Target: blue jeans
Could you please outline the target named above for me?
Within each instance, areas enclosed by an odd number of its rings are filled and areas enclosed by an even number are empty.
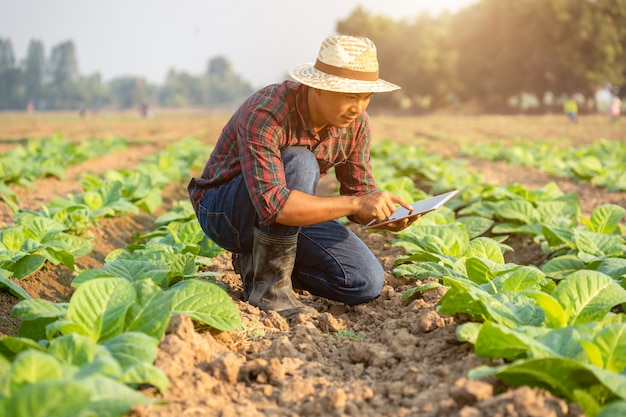
[[[258,217],[250,198],[242,176],[240,175],[227,183],[208,191],[197,209],[197,216],[201,226],[209,238],[228,251],[239,253],[247,253],[252,251],[253,243],[253,231],[255,227],[266,233],[273,235],[288,236],[298,233],[298,241],[295,265],[292,277],[293,287],[304,289],[315,295],[352,305],[366,302],[380,295],[384,280],[384,271],[380,263],[366,245],[348,228],[336,221],[329,221],[309,226],[288,226],[275,223],[265,227],[259,224]],[[289,189],[315,194],[320,177],[318,164],[314,155],[304,147],[290,147],[282,153],[287,185]]]

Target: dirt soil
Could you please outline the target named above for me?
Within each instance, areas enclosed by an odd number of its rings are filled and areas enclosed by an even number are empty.
[[[229,253],[215,258],[213,269],[224,274],[220,279],[228,288],[241,313],[244,325],[240,331],[217,333],[197,325],[185,317],[174,317],[160,346],[156,363],[170,378],[171,386],[167,392],[159,393],[150,387],[143,388],[144,394],[164,399],[161,405],[135,407],[129,415],[133,417],[276,416],[381,416],[468,417],[527,416],[540,417],[583,416],[579,408],[540,390],[525,387],[514,389],[494,379],[475,381],[466,379],[469,370],[480,365],[498,363],[474,355],[472,346],[456,341],[455,330],[460,318],[441,316],[435,307],[443,292],[431,292],[409,303],[402,302],[402,293],[415,284],[395,278],[391,272],[394,260],[402,254],[402,249],[390,246],[391,234],[366,231],[350,226],[375,253],[386,270],[386,284],[380,297],[366,304],[351,307],[302,293],[296,294],[304,303],[315,308],[319,314],[297,317],[288,322],[274,312],[263,312],[243,301],[240,279],[233,271]],[[80,175],[85,172],[100,172],[117,168],[131,168],[146,155],[165,146],[166,142],[138,141],[126,151],[102,157],[70,169],[66,181],[50,178],[39,180],[35,189],[14,188],[19,195],[21,208],[35,208],[52,198],[80,191]],[[473,160],[471,166],[491,182],[504,184],[516,182],[535,188],[554,180],[565,192],[578,192],[585,214],[604,202],[626,206],[626,193],[611,193],[593,186],[551,177],[538,171],[492,162]],[[94,253],[77,261],[80,267],[100,268],[107,253],[130,242],[131,236],[152,228],[153,216],[138,216],[103,220],[94,231]],[[20,283],[31,295],[56,301],[67,301],[71,295],[72,272],[62,267],[48,267]],[[506,241],[516,250],[506,254],[508,262],[540,265],[545,258],[539,247],[521,238]],[[17,300],[6,292],[0,292],[0,334],[15,335],[20,322],[10,317],[10,310]],[[186,181],[165,190],[166,206],[186,197]],[[433,140],[423,145],[434,151],[452,154],[450,142]],[[12,214],[0,202],[0,228],[11,224]],[[397,124],[396,119],[380,118],[380,126],[389,133]],[[200,128],[208,136],[216,127]]]

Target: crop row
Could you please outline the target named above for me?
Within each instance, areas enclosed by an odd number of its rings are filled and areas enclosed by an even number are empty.
[[[77,144],[73,142],[64,140],[61,135],[56,134],[46,139],[29,140],[25,146],[18,146],[0,155],[0,195],[5,202],[12,210],[17,211],[18,196],[7,184],[16,184],[22,186],[32,187],[35,180],[48,176],[55,176],[61,179],[65,179],[65,168],[114,151],[124,150],[127,146],[127,142],[123,139],[118,137],[112,137],[95,141],[87,141]]]
[[[158,402],[135,391],[140,384],[151,384],[163,392],[169,385],[164,373],[153,365],[158,345],[172,316],[182,314],[220,330],[232,330],[241,326],[241,320],[235,304],[221,287],[206,279],[215,274],[203,271],[211,265],[210,258],[221,251],[203,233],[188,202],[183,202],[156,220],[156,229],[145,234],[125,249],[120,248],[107,255],[103,269],[88,269],[77,274],[72,283],[76,289],[67,304],[32,298],[10,279],[0,276],[1,281],[22,300],[14,308],[12,314],[22,320],[17,337],[7,336],[0,339],[0,408],[12,416],[51,416],[80,415],[123,416],[133,404]],[[130,172],[109,172],[99,185],[124,183],[120,186],[103,186],[108,190],[116,188],[115,199],[107,192],[106,206],[110,208],[124,202],[123,207],[128,207],[130,202],[152,212],[164,186],[187,175],[203,145],[193,142],[179,142],[165,151],[147,158],[147,165]],[[45,209],[39,215],[18,213],[19,228],[53,221],[69,230],[70,224],[54,219],[61,211]],[[81,198],[72,195],[68,201],[78,206],[68,212],[81,211],[81,217],[97,219],[83,194]],[[143,189],[144,170],[151,175],[145,188],[159,195],[148,198],[141,191],[138,198],[127,200],[125,196],[137,195],[123,191]],[[117,215],[129,211],[103,210],[104,215]],[[94,225],[87,227],[81,222],[80,233],[88,232]],[[94,184],[94,177],[88,177],[86,183]],[[60,217],[68,219],[67,211]]]
[[[384,180],[380,187],[401,192],[413,199],[422,197],[424,192],[414,187],[413,179],[416,174],[431,184],[436,193],[456,188],[461,192],[446,207],[424,216],[411,227],[397,234],[393,244],[404,248],[407,255],[396,260],[395,275],[419,282],[403,296],[408,300],[434,288],[444,287],[448,290],[438,303],[438,311],[445,315],[463,315],[470,320],[456,329],[459,340],[474,344],[476,355],[505,359],[504,366],[477,368],[469,374],[472,379],[494,374],[510,384],[542,387],[563,398],[579,403],[588,416],[623,415],[626,408],[626,376],[622,373],[626,367],[626,325],[622,308],[626,305],[626,242],[620,225],[625,213],[624,208],[613,205],[599,206],[588,219],[581,215],[578,197],[574,194],[564,194],[552,183],[538,190],[530,190],[520,185],[493,186],[480,184],[480,175],[471,175],[461,169],[463,162],[426,154],[414,148],[385,143],[374,150],[375,156],[386,155],[384,165],[374,167]],[[550,259],[542,267],[505,263],[503,254],[510,249],[505,243],[508,234],[521,233],[527,235],[542,248]]]
[[[585,182],[589,182],[612,191],[626,191],[626,167],[623,163],[626,159],[626,143],[619,141],[597,140],[593,144],[576,147],[561,147],[548,143],[534,143],[522,142],[505,147],[501,142],[463,144],[462,149],[463,154],[479,158],[493,160],[503,160],[513,165],[519,165],[535,168],[558,177],[566,177]]]

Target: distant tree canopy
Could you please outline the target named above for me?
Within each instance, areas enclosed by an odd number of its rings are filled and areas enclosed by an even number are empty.
[[[36,109],[49,110],[66,110],[116,108],[123,109],[148,105],[168,107],[190,107],[231,106],[245,99],[252,91],[252,87],[235,73],[225,57],[210,58],[206,73],[196,76],[170,70],[163,86],[148,83],[143,77],[122,76],[105,83],[98,73],[87,76],[80,76],[74,42],[67,41],[53,47],[50,56],[46,58],[43,43],[33,39],[29,44],[26,58],[20,63],[16,62],[10,40],[0,38],[0,110],[22,110],[31,105]]]
[[[454,101],[474,101],[481,109],[492,110],[502,109],[511,97],[526,93],[541,98],[548,93],[554,96],[580,94],[588,98],[607,83],[618,88],[624,85],[626,80],[626,0],[483,0],[454,14],[445,14],[435,19],[425,14],[412,21],[395,22],[384,16],[372,16],[359,7],[346,19],[337,24],[338,33],[370,37],[378,47],[381,76],[402,86],[404,96],[435,107],[446,105]]]
[[[424,14],[413,19],[396,21],[388,17],[371,15],[362,8],[355,9],[351,15],[337,24],[338,33],[369,37],[377,45],[382,77],[403,87],[399,92],[381,96],[374,103],[414,111],[423,111],[463,103],[474,103],[477,109],[485,111],[508,111],[513,98],[532,96],[537,98],[540,108],[549,102],[543,98],[573,96],[592,98],[599,88],[609,85],[616,90],[626,85],[626,0],[482,0],[454,14],[447,13],[435,18]],[[78,71],[78,60],[73,42],[69,41],[54,46],[47,58],[42,41],[31,40],[25,60],[17,62],[10,40],[0,38],[0,110],[23,109],[31,102],[37,109],[127,108],[144,104],[168,107],[191,107],[229,106],[239,103],[252,92],[252,87],[237,75],[225,57],[215,57],[208,60],[206,71],[199,75],[170,70],[163,85],[150,84],[140,77],[119,77],[105,83],[98,73],[84,77]]]

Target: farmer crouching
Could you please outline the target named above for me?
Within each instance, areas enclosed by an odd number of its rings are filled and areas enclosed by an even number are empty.
[[[294,287],[306,290],[315,295],[352,305],[366,302],[380,295],[384,279],[384,272],[378,260],[362,241],[336,219],[346,216],[353,222],[364,224],[374,220],[384,220],[400,206],[411,208],[403,198],[385,191],[377,191],[372,174],[370,160],[370,124],[366,109],[374,93],[392,91],[401,88],[379,78],[375,45],[367,37],[333,36],[323,40],[316,63],[296,65],[289,72],[295,80],[267,86],[250,96],[227,122],[200,177],[191,179],[188,190],[199,221],[206,235],[223,248],[233,253],[233,268],[243,279],[244,299],[263,310],[274,310],[286,317],[299,313],[315,313],[314,308],[303,304],[292,291]],[[340,196],[316,196],[317,183],[332,167],[340,186]],[[398,231],[407,227],[415,218],[388,224],[386,230]]]

